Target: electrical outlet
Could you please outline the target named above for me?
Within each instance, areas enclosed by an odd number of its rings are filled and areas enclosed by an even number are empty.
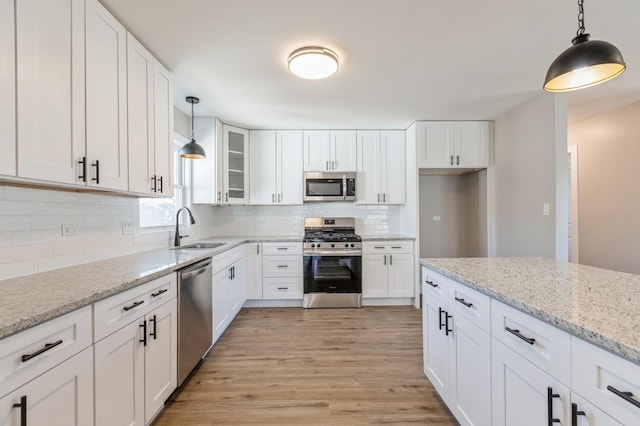
[[[133,233],[133,226],[131,221],[129,220],[123,220],[122,223],[122,235],[132,235]]]
[[[440,222],[441,220],[441,216],[433,216],[433,221],[436,222]]]
[[[79,230],[77,225],[75,224],[62,224],[62,235],[65,236],[74,236],[79,234]]]

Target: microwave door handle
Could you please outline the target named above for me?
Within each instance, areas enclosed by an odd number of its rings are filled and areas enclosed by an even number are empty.
[[[346,175],[343,175],[343,200],[346,200],[347,192],[347,180]]]

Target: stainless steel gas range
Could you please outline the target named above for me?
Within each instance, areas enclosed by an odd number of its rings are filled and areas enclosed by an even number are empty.
[[[362,246],[361,239],[355,232],[355,218],[304,218],[305,231],[303,251],[304,261],[303,271],[304,287],[303,308],[335,308],[362,307]]]

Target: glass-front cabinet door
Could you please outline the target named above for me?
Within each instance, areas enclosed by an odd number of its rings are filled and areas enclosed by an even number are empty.
[[[249,200],[248,177],[248,162],[249,158],[248,145],[248,131],[244,129],[228,125],[223,125],[223,140],[224,146],[223,153],[224,157],[223,161],[224,189],[222,204],[248,204]]]

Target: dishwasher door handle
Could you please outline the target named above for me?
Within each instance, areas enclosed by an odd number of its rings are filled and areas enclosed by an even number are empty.
[[[193,277],[200,274],[204,273],[207,268],[211,265],[211,261],[207,261],[203,262],[193,265],[193,267],[197,267],[197,269],[186,269],[181,271],[180,274],[180,278],[183,280]]]

